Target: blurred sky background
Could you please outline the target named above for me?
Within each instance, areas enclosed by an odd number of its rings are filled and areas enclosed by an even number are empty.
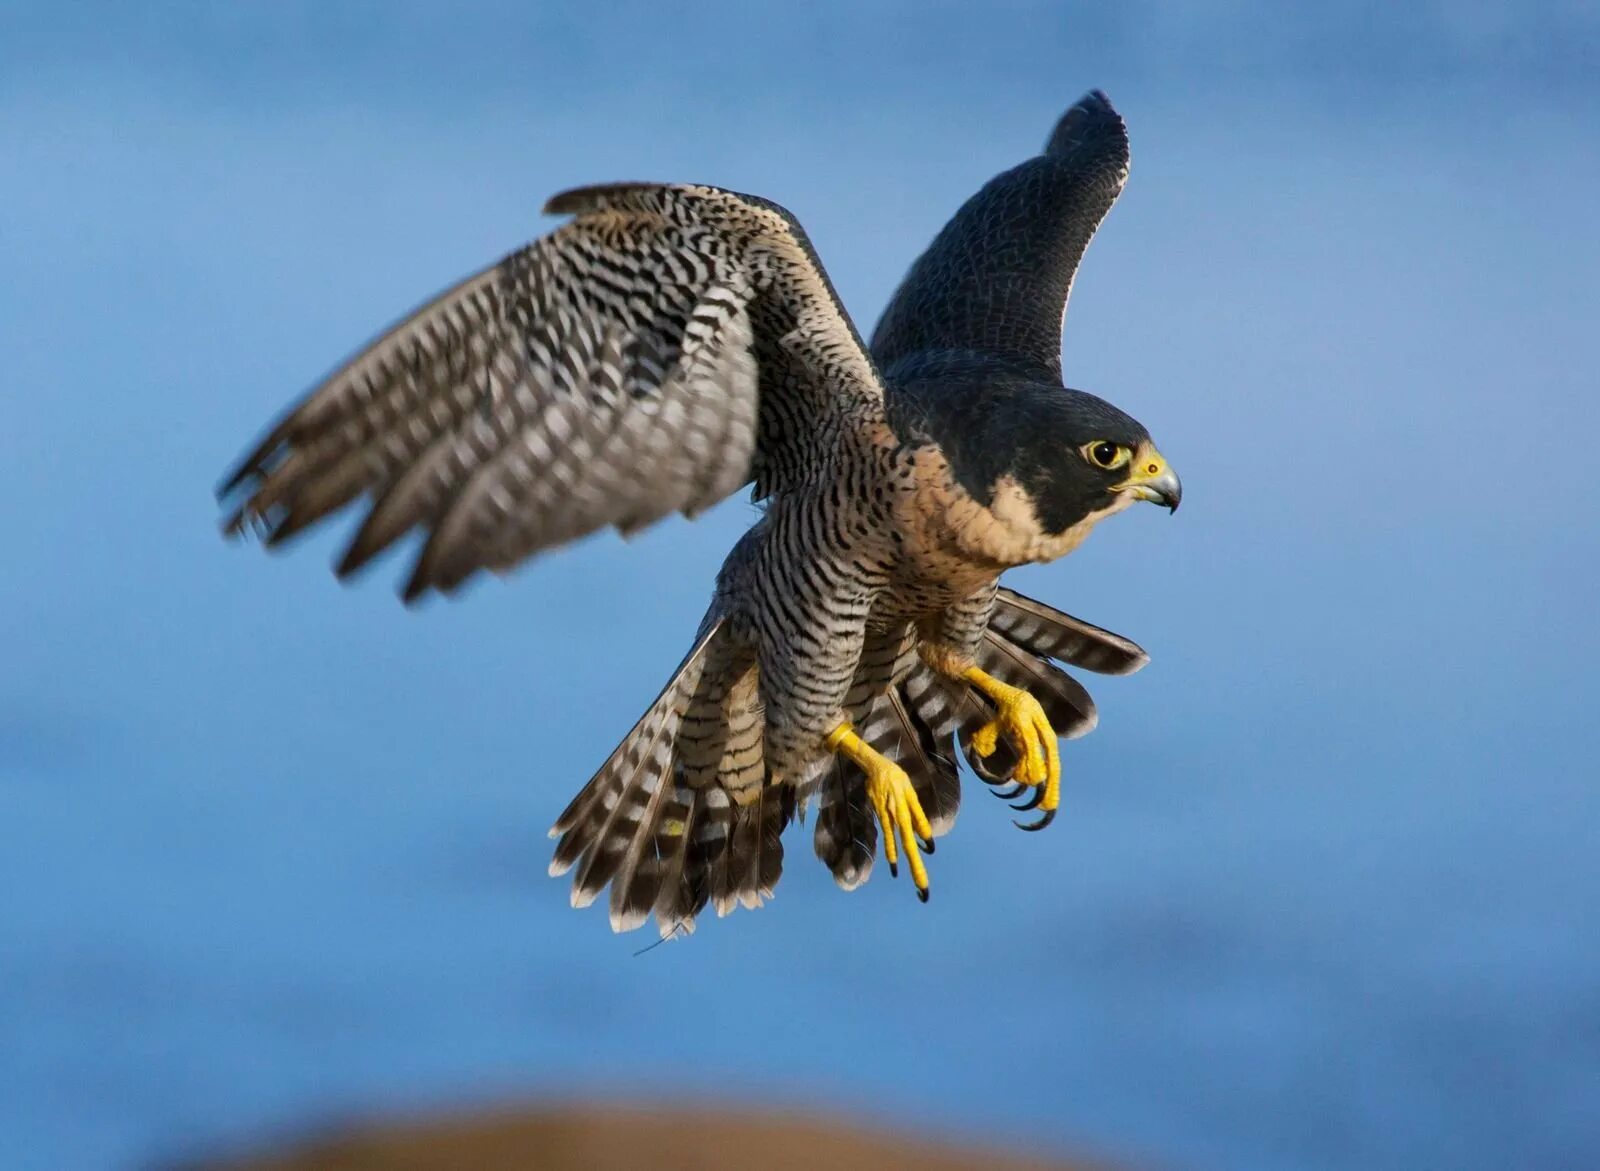
[[[0,4],[0,1159],[10,1168],[96,1168],[204,1151],[350,1114],[543,1094],[784,1102],[949,1133],[1198,1169],[1600,1166],[1600,756],[1596,395],[1600,325],[1600,18],[1590,3],[1439,3],[1415,4],[156,4]],[[415,613],[395,602],[399,557],[345,590],[327,572],[345,524],[272,558],[219,540],[211,486],[269,418],[373,332],[439,288],[552,225],[537,210],[555,189],[619,178],[706,181],[777,198],[799,216],[865,333],[913,256],[979,183],[1038,149],[1058,114],[1090,86],[1106,87],[1132,129],[1133,178],[1082,267],[1066,329],[1066,376],[1143,419],[1186,482],[1180,515],[1142,508],[1106,526],[1069,561],[1012,575],[1011,584],[1142,641],[1154,662],[1133,679],[1091,680],[1101,727],[1068,749],[1065,812],[1049,833],[1021,836],[979,786],[934,862],[931,905],[886,876],[841,894],[796,832],[776,901],[644,954],[546,876],[545,828],[645,706],[687,646],[723,552],[754,514],[743,498],[625,544],[609,534]]]

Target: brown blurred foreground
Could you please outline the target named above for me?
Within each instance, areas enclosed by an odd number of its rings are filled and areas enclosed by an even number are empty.
[[[752,1171],[970,1171],[1090,1171],[1087,1164],[1067,1164],[989,1150],[917,1141],[883,1132],[772,1113],[715,1114],[701,1109],[569,1107],[500,1112],[435,1121],[371,1125],[335,1132],[267,1154],[197,1164],[204,1171],[566,1171],[717,1171],[737,1168]]]

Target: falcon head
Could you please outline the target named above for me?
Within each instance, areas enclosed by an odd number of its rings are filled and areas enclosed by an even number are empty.
[[[1050,533],[1062,533],[1143,500],[1176,510],[1183,494],[1180,481],[1140,423],[1110,403],[1084,391],[1068,389],[1035,399],[1044,416],[1019,453],[1024,465],[1018,478],[1029,494],[1042,529]]]

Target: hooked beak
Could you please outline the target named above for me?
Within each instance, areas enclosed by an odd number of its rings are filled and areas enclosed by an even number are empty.
[[[1153,445],[1144,443],[1130,462],[1132,473],[1115,490],[1129,493],[1138,499],[1166,506],[1170,512],[1175,512],[1181,502],[1182,488],[1180,480]]]

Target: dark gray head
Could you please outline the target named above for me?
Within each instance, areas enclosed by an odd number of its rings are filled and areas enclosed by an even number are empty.
[[[941,448],[959,485],[987,507],[1008,484],[1027,495],[1039,529],[1045,534],[1060,534],[1089,518],[1143,499],[1177,508],[1182,488],[1141,423],[1101,398],[1043,378],[1040,371],[980,354],[917,354],[890,369],[889,417],[892,427],[907,442],[931,441]]]
[[[1048,533],[1059,533],[1098,513],[1123,507],[1128,500],[1148,500],[1176,510],[1181,499],[1181,484],[1151,440],[1144,426],[1115,406],[1087,392],[1071,389],[1027,397],[1026,429],[1017,435],[1014,476],[1032,499],[1041,528]]]

